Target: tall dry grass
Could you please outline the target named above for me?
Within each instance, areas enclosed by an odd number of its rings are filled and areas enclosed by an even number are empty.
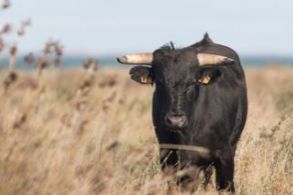
[[[6,90],[1,84],[0,111],[0,194],[7,195],[40,194],[167,194],[166,178],[161,176],[158,161],[158,148],[151,121],[151,103],[153,87],[149,86],[142,86],[130,80],[126,71],[110,70],[97,72],[70,70],[62,71],[52,70],[47,72],[43,72],[41,80],[36,82],[37,76],[32,73],[19,72],[17,81]],[[249,111],[247,123],[237,150],[235,179],[237,194],[257,194],[261,195],[274,194],[293,194],[293,119],[293,70],[278,68],[271,68],[263,70],[246,70],[247,77],[249,100]],[[213,181],[206,192],[200,188],[196,194],[216,194]],[[0,79],[2,84],[6,72],[0,72]],[[181,192],[172,189],[173,194]]]

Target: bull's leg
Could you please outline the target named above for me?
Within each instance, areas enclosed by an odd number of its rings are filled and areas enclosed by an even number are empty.
[[[172,194],[173,189],[175,181],[175,176],[176,172],[178,169],[178,157],[176,153],[176,151],[168,149],[160,149],[160,160],[161,170],[163,171],[163,175],[167,178],[169,178],[165,181],[167,181],[167,194]]]
[[[199,182],[199,178],[200,168],[199,168],[196,166],[190,166],[190,167],[182,169],[181,171],[177,172],[177,185],[179,185],[181,190],[183,191],[187,191],[192,193],[193,192],[198,188]]]
[[[216,173],[216,177],[217,189],[221,191],[226,190],[224,191],[228,191],[234,193],[235,189],[234,188],[234,184],[233,180],[234,174],[234,157],[232,152],[231,149],[227,149],[222,151],[221,154],[219,154],[218,158],[215,163]]]
[[[160,149],[160,162],[161,168],[164,172],[167,169],[175,169],[177,167],[178,163],[178,158],[176,152],[176,151],[168,149]]]

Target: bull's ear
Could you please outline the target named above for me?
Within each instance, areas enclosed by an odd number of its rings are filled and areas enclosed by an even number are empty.
[[[198,74],[196,76],[196,83],[203,85],[207,85],[212,83],[216,81],[221,75],[221,71],[219,69],[215,68],[201,68],[198,72]]]
[[[153,84],[153,78],[151,72],[151,68],[143,66],[137,66],[132,68],[131,68],[129,73],[131,77],[131,79],[132,79],[137,82],[143,84]]]

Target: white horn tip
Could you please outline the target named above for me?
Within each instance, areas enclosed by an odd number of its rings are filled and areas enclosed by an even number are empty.
[[[118,57],[116,58],[118,62],[122,64],[126,64],[127,62],[127,57],[125,56],[121,56],[123,57]]]
[[[200,66],[207,65],[216,65],[223,64],[230,65],[235,63],[235,60],[231,58],[219,55],[206,53],[199,53],[197,56],[198,61]]]
[[[228,65],[233,64],[235,63],[235,60],[227,57],[227,58],[224,59],[223,63],[226,64],[230,64]]]

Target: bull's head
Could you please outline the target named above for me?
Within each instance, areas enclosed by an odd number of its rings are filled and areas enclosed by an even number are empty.
[[[156,103],[164,105],[161,111],[163,110],[164,123],[169,127],[175,129],[184,129],[189,123],[188,118],[189,114],[193,108],[194,103],[198,97],[200,86],[205,87],[217,81],[221,76],[220,66],[233,64],[234,60],[228,57],[205,52],[201,52],[200,48],[209,44],[214,44],[206,34],[202,41],[192,46],[180,49],[175,49],[172,44],[169,46],[165,46],[151,53],[143,53],[131,54],[117,58],[120,63],[138,65],[130,70],[130,75],[132,79],[142,84],[155,84],[156,88],[156,92],[163,100]]]

